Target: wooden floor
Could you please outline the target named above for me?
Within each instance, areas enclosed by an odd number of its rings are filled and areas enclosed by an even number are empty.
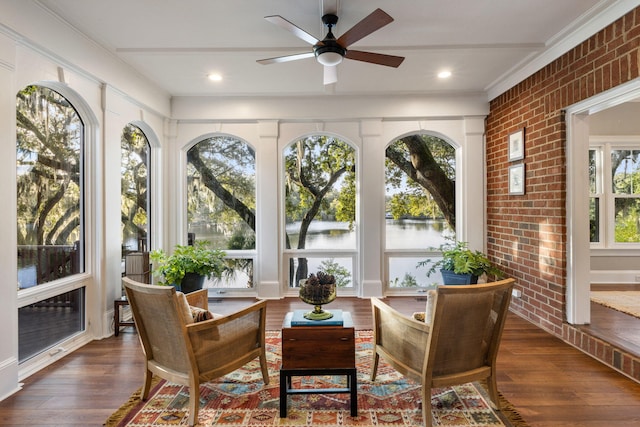
[[[505,397],[513,404],[532,427],[550,427],[577,426],[583,427],[640,426],[640,385],[603,365],[515,315],[511,313],[507,321],[498,359],[498,387]],[[137,336],[133,328],[123,328],[119,336],[93,342],[78,350],[51,366],[25,380],[24,389],[0,403],[0,426],[100,426],[142,383],[142,357]],[[351,311],[357,329],[368,329],[372,328],[369,303],[367,299],[339,298],[330,307]],[[299,308],[309,308],[296,298],[268,302],[268,329],[280,329],[282,320],[286,312]],[[389,304],[407,314],[423,310],[424,302],[411,297],[385,299]],[[225,300],[211,303],[212,311],[226,313],[247,304],[246,300]]]

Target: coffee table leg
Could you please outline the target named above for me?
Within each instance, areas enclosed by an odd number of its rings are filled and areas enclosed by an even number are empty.
[[[357,403],[357,370],[353,369],[351,373],[348,375],[348,379],[350,391],[350,402],[351,416],[356,418],[358,414]]]
[[[287,389],[289,386],[289,382],[290,378],[284,370],[280,370],[280,418],[287,418]]]

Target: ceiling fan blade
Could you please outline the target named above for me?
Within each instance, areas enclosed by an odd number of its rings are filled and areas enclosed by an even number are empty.
[[[392,17],[379,8],[356,24],[339,38],[337,41],[342,47],[346,48],[352,44],[363,38],[393,21]]]
[[[392,67],[396,68],[404,61],[404,57],[368,52],[353,50],[347,50],[345,57],[349,59],[370,63]]]
[[[332,84],[337,82],[337,66],[324,66],[324,74],[323,79],[324,85],[327,85]]]
[[[266,16],[265,19],[270,22],[292,33],[299,38],[313,45],[319,42],[317,38],[303,30],[294,24],[279,15],[275,15],[271,16]]]
[[[303,53],[285,56],[271,58],[258,60],[255,62],[265,65],[275,63],[289,62],[291,61],[315,57],[315,55],[313,52],[306,52],[308,53]]]

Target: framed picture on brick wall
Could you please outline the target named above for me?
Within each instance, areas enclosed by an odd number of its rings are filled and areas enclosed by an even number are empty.
[[[509,135],[508,148],[509,148],[508,155],[508,160],[513,161],[517,160],[524,159],[525,143],[525,134],[524,127],[514,132]]]
[[[520,163],[509,167],[509,195],[521,195],[525,194],[525,167],[524,163]]]

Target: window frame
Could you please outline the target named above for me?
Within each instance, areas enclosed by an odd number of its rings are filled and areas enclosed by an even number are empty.
[[[257,147],[246,139],[237,135],[230,133],[216,133],[218,132],[199,135],[183,148],[181,152],[183,159],[181,163],[184,169],[180,173],[184,183],[183,204],[182,214],[184,219],[184,225],[183,240],[180,244],[188,244],[189,223],[188,212],[189,195],[187,190],[189,165],[188,164],[188,154],[191,149],[198,144],[211,139],[220,138],[234,139],[248,146],[254,153],[254,177],[256,181],[254,190],[255,204],[255,217],[258,218],[258,174],[259,176],[258,164],[259,160]],[[220,248],[226,252],[226,259],[248,259],[252,261],[253,280],[252,287],[223,287],[209,286],[213,279],[205,279],[204,288],[208,289],[208,293],[210,297],[214,297],[222,295],[229,297],[232,296],[244,297],[250,294],[257,294],[259,281],[259,272],[257,268],[258,258],[257,250],[259,243],[259,225],[257,220],[254,231],[255,237],[255,247],[252,249],[241,249],[235,250]]]
[[[98,175],[96,171],[96,156],[99,152],[98,143],[100,139],[98,120],[96,116],[83,98],[65,84],[52,81],[41,81],[28,84],[39,86],[54,91],[66,99],[75,110],[83,124],[83,141],[80,159],[80,175],[82,191],[80,195],[80,225],[83,235],[81,258],[83,271],[66,277],[18,291],[16,308],[21,308],[39,301],[54,297],[65,293],[84,288],[84,326],[82,330],[65,338],[57,344],[67,350],[54,356],[44,351],[19,364],[19,377],[24,378],[41,369],[70,352],[92,340],[96,331],[90,326],[98,324],[95,319],[96,313],[89,310],[101,296],[96,292],[92,278],[96,253],[93,242],[100,241],[99,231],[95,227],[94,211],[99,208],[96,204],[100,199],[99,189],[91,178]]]
[[[622,250],[640,250],[640,242],[615,242],[615,202],[620,196],[613,192],[613,182],[611,174],[611,153],[615,150],[640,150],[640,138],[632,136],[598,136],[589,138],[589,151],[596,150],[596,159],[600,163],[596,168],[596,186],[598,191],[593,193],[588,188],[589,199],[600,198],[599,221],[599,242],[590,242],[590,248],[599,252],[615,254]],[[624,198],[640,199],[640,194],[635,195],[624,195]]]

